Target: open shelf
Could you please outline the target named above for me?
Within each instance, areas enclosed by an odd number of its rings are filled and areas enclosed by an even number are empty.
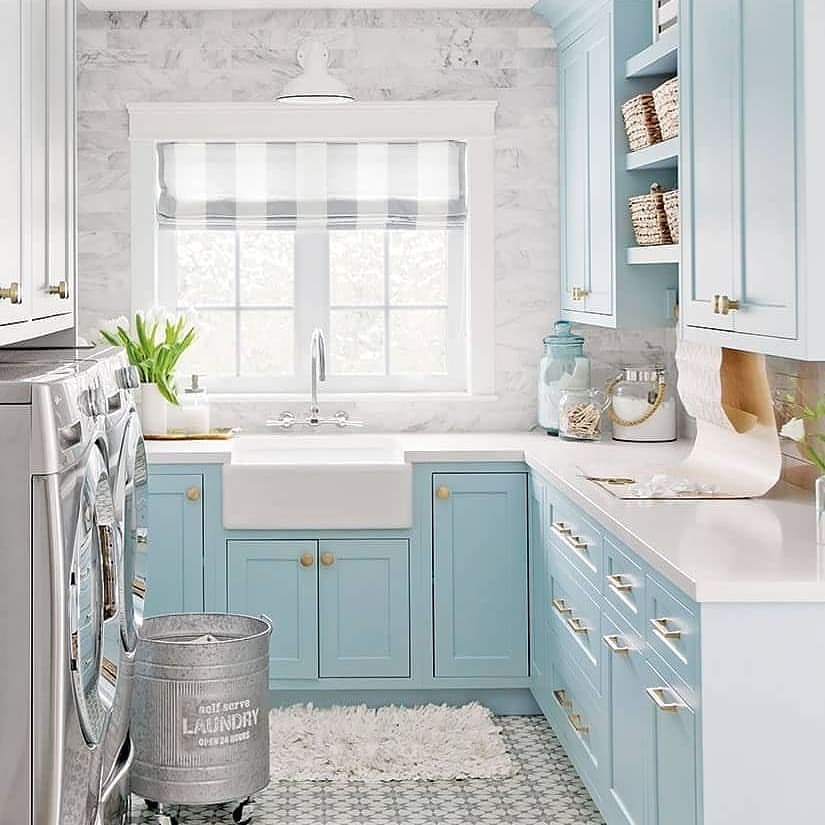
[[[678,264],[680,261],[680,244],[671,244],[669,245],[638,246],[626,248],[627,264]]]
[[[677,168],[678,164],[680,140],[678,136],[634,152],[626,153],[626,171],[649,169],[658,169]]]
[[[628,79],[654,76],[675,75],[678,70],[678,45],[679,41],[678,26],[674,26],[669,29],[653,44],[630,58],[626,62],[626,75]]]

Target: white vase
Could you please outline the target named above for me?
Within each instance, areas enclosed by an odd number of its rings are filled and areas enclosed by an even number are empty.
[[[152,383],[141,383],[140,392],[140,418],[143,431],[146,434],[161,435],[167,433],[167,413],[168,403],[161,394],[156,384]]]

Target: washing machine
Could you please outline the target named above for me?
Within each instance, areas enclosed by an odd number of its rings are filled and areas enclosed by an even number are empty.
[[[0,661],[5,662],[0,688],[0,802],[3,821],[33,825],[89,825],[99,817],[101,797],[101,758],[111,725],[120,676],[118,661],[123,623],[117,565],[123,549],[113,496],[105,418],[106,399],[97,362],[71,362],[57,365],[0,363],[0,553],[4,561],[0,585]],[[131,755],[128,745],[120,750],[115,773],[126,773]]]
[[[148,477],[145,451],[140,424],[132,391],[140,385],[137,373],[127,362],[123,351],[115,348],[91,349],[17,349],[0,350],[0,363],[53,364],[94,364],[107,451],[115,530],[117,534],[114,574],[117,590],[117,607],[120,624],[119,638],[112,634],[106,637],[107,648],[103,652],[108,671],[117,673],[117,682],[106,682],[102,686],[110,713],[107,729],[93,759],[93,767],[100,775],[99,803],[95,821],[104,825],[123,825],[129,813],[128,765],[131,751],[129,736],[130,707],[137,636],[142,622],[145,593],[148,507]]]

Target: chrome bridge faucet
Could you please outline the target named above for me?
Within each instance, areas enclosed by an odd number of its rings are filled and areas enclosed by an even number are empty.
[[[330,417],[322,417],[318,400],[318,383],[326,381],[326,343],[323,331],[319,328],[315,328],[312,334],[310,348],[311,374],[311,399],[308,414],[301,418],[297,418],[291,411],[282,411],[276,419],[267,420],[266,426],[288,429],[297,424],[309,426],[314,428],[326,424],[331,424],[340,428],[353,427],[362,427],[365,423],[359,420],[351,419],[345,411],[339,411]]]

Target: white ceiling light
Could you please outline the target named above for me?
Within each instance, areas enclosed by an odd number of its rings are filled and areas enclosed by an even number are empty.
[[[329,53],[327,47],[319,41],[309,40],[301,44],[297,52],[297,62],[304,72],[287,82],[277,100],[281,102],[348,102],[354,100],[353,96],[342,82],[330,74],[328,69]]]

